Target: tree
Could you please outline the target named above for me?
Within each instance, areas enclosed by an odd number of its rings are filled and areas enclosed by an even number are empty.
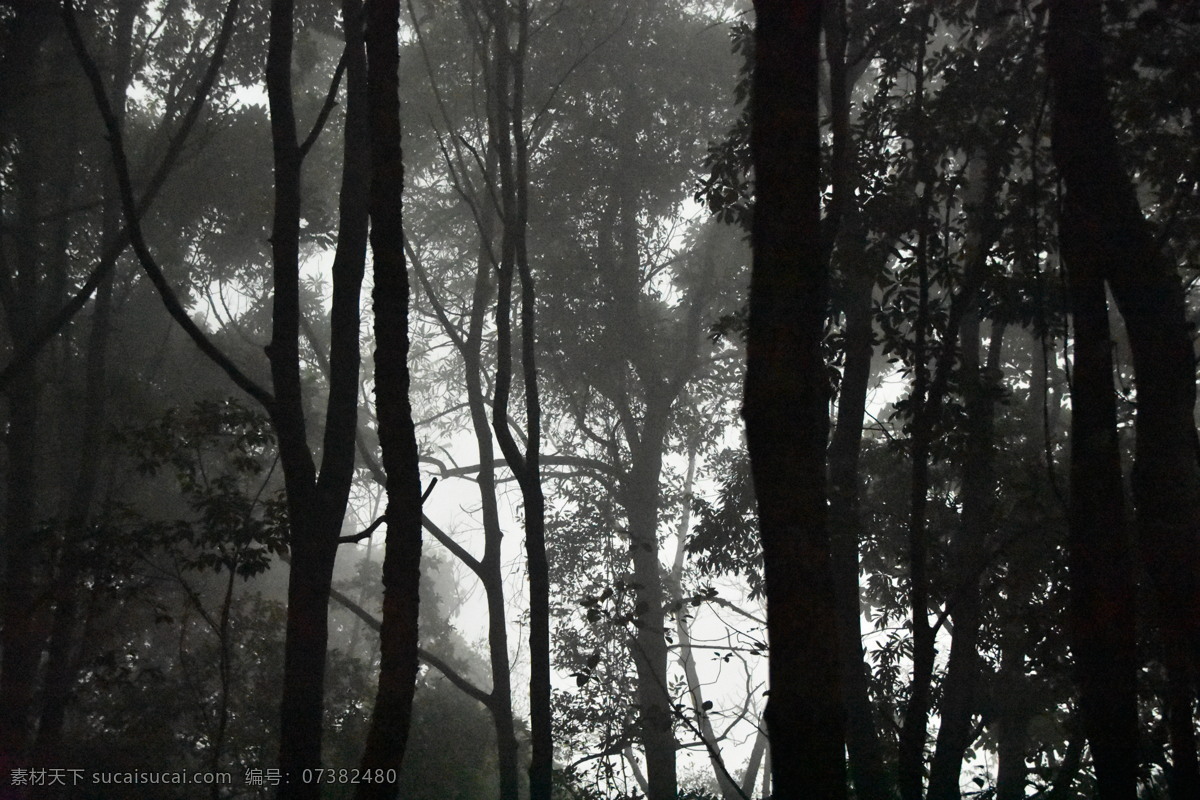
[[[271,4],[266,80],[270,110],[275,174],[274,216],[271,240],[273,275],[272,341],[266,348],[274,391],[268,392],[227,357],[187,314],[146,243],[139,223],[120,122],[112,111],[103,82],[80,37],[71,2],[64,5],[64,18],[108,131],[124,214],[134,251],[172,316],[202,351],[240,387],[264,406],[275,427],[287,490],[292,568],[290,575],[281,722],[280,770],[293,779],[283,790],[284,796],[315,796],[320,786],[299,781],[302,772],[320,764],[325,654],[328,633],[326,611],[335,555],[353,472],[357,408],[359,294],[365,259],[367,209],[360,190],[367,174],[361,148],[353,147],[354,133],[347,137],[340,215],[332,327],[336,332],[329,357],[333,379],[327,411],[320,472],[307,439],[299,356],[301,169],[329,114],[319,114],[310,134],[302,141],[298,138],[291,74],[295,16],[292,1],[280,0]],[[346,126],[351,129],[365,124],[365,109],[351,91]],[[348,48],[360,47],[353,37],[348,37]],[[348,70],[363,61],[348,59]]]
[[[528,780],[533,798],[549,797],[553,759],[550,712],[549,595],[545,549],[545,503],[540,472],[542,431],[536,352],[536,296],[527,243],[530,138],[525,100],[530,34],[530,8],[523,2],[514,12],[504,2],[464,5],[463,20],[479,71],[486,116],[482,130],[468,135],[469,121],[452,118],[453,96],[446,98],[442,77],[433,71],[430,53],[442,42],[430,41],[429,27],[413,19],[442,122],[452,137],[453,147],[440,147],[454,192],[472,218],[466,229],[476,234],[469,305],[460,312],[465,323],[456,323],[445,285],[454,279],[443,272],[442,288],[435,285],[429,265],[417,254],[426,242],[409,249],[436,320],[463,362],[462,382],[479,461],[477,466],[459,474],[477,482],[485,540],[483,558],[475,558],[434,524],[427,527],[481,580],[487,597],[492,689],[485,700],[496,728],[501,798],[516,798],[520,792],[519,743],[515,729],[502,549],[504,535],[497,472],[506,466],[520,485],[530,580],[530,703],[532,746]],[[526,411],[523,428],[512,410],[522,401]],[[518,286],[520,300],[514,309],[513,292]],[[514,389],[514,369],[521,371]],[[488,341],[494,331],[493,355]],[[494,303],[494,323],[488,324]],[[499,445],[502,461],[494,456]]]
[[[387,491],[387,534],[383,573],[384,601],[382,622],[380,680],[362,766],[363,771],[383,773],[385,780],[360,783],[357,798],[394,798],[396,785],[386,778],[389,770],[399,772],[408,738],[418,667],[418,627],[422,516],[417,444],[409,396],[409,286],[404,251],[402,216],[403,163],[400,143],[399,52],[398,46],[399,2],[372,2],[366,18],[371,147],[370,212],[374,280],[376,413]]]
[[[281,715],[280,770],[288,779],[280,795],[289,798],[316,798],[320,785],[301,781],[303,771],[321,764],[322,708],[328,628],[327,611],[332,573],[353,472],[357,425],[359,292],[363,275],[368,219],[365,187],[370,175],[363,133],[369,117],[361,74],[348,76],[345,146],[331,322],[333,334],[329,354],[331,382],[319,472],[307,439],[299,355],[300,309],[299,249],[301,210],[301,168],[313,134],[302,142],[298,137],[291,78],[295,17],[292,0],[272,0],[266,73],[275,173],[274,213],[271,238],[273,277],[272,339],[266,350],[270,363],[274,394],[266,404],[277,435],[288,500],[291,560]],[[361,41],[354,33],[355,5],[343,6],[348,73],[365,68]]]
[[[1074,439],[1076,448],[1091,440],[1100,451],[1088,462],[1089,451],[1073,452],[1073,477],[1079,472],[1072,533],[1076,603],[1075,620],[1085,730],[1096,751],[1100,797],[1133,797],[1137,732],[1133,680],[1132,566],[1125,539],[1112,395],[1106,288],[1112,291],[1130,339],[1138,397],[1133,481],[1139,551],[1150,577],[1170,682],[1167,711],[1172,749],[1171,792],[1180,798],[1200,790],[1193,717],[1197,602],[1200,597],[1200,470],[1196,458],[1194,353],[1180,281],[1148,227],[1119,153],[1101,48],[1104,38],[1100,4],[1083,0],[1061,0],[1051,5],[1046,54],[1054,87],[1053,154],[1066,190],[1060,230],[1061,247],[1071,278],[1077,345]],[[1077,418],[1095,412],[1090,430]]]
[[[765,712],[774,755],[772,762],[775,797],[845,797],[844,721],[826,511],[825,451],[828,432],[827,381],[821,348],[828,297],[828,265],[821,260],[818,65],[821,3],[792,3],[756,1],[755,62],[751,96],[751,151],[756,180],[751,240],[753,255],[747,347],[747,371],[744,414],[762,537],[770,645],[771,695]]]
[[[685,457],[691,442],[709,444],[715,437],[692,416],[718,409],[733,352],[716,353],[703,341],[712,319],[725,311],[723,288],[735,278],[742,254],[727,231],[688,223],[683,208],[694,154],[719,117],[709,87],[717,84],[706,18],[683,7],[634,4],[616,24],[609,39],[579,71],[578,90],[559,102],[560,124],[544,148],[548,155],[540,184],[561,199],[533,218],[534,229],[550,231],[534,241],[545,301],[542,343],[555,405],[571,424],[556,437],[558,446],[603,464],[606,468],[560,493],[608,522],[578,524],[561,518],[556,526],[557,580],[595,597],[606,593],[603,620],[598,606],[584,610],[591,629],[562,654],[581,675],[595,674],[600,658],[610,681],[621,675],[634,693],[619,726],[600,735],[606,753],[627,737],[631,746],[614,750],[631,761],[635,742],[644,756],[644,789],[650,798],[672,798],[678,791],[677,763],[682,704],[674,686],[670,616],[676,612],[669,570],[663,566],[660,539],[672,510],[673,462]],[[687,88],[661,82],[664,62],[695,76]],[[579,168],[585,157],[603,166],[600,180]],[[579,561],[574,548],[603,552],[604,558]],[[606,715],[594,726],[597,734],[615,721]],[[579,694],[602,691],[585,680]]]

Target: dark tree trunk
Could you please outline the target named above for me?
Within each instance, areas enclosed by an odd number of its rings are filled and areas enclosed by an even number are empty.
[[[828,386],[821,346],[829,294],[828,264],[822,261],[820,213],[820,145],[818,119],[818,73],[821,3],[758,0],[751,102],[751,147],[756,183],[752,235],[753,260],[749,312],[747,375],[743,408],[763,546],[770,647],[770,693],[766,715],[773,756],[774,796],[779,800],[846,797],[844,717],[838,649],[837,611],[833,594],[827,521],[825,461],[828,432]]]
[[[518,797],[520,785],[519,747],[514,728],[513,700],[508,643],[502,550],[503,532],[499,517],[494,447],[486,397],[483,384],[483,331],[488,310],[494,297],[492,252],[496,211],[493,205],[482,198],[476,198],[481,208],[481,243],[467,335],[462,345],[469,407],[480,460],[480,471],[476,478],[479,489],[485,540],[484,558],[477,562],[468,562],[483,584],[488,603],[489,654],[492,679],[490,710],[496,732],[500,799],[505,800]],[[495,156],[488,160],[488,181],[495,181]]]
[[[294,17],[292,0],[273,0],[270,11],[270,37],[266,73],[275,169],[274,219],[271,239],[274,282],[272,341],[267,347],[275,395],[267,407],[277,436],[287,498],[291,549],[281,708],[280,764],[285,782],[279,793],[284,800],[317,800],[321,785],[304,781],[304,771],[321,766],[325,663],[328,638],[327,610],[338,541],[353,473],[357,406],[359,299],[366,245],[367,205],[362,187],[369,177],[366,150],[363,58],[353,22],[348,23],[346,141],[339,211],[339,234],[333,269],[334,285],[331,319],[330,382],[320,476],[307,440],[299,361],[300,297],[299,287],[300,169],[304,154],[298,142],[291,83],[291,70]],[[354,3],[344,4],[347,21],[355,17]]]
[[[383,463],[387,478],[387,532],[383,579],[384,592],[379,686],[362,763],[363,770],[399,770],[407,744],[418,666],[418,622],[422,519],[418,451],[409,398],[409,284],[403,245],[402,212],[403,163],[400,141],[399,59],[398,36],[399,0],[372,1],[367,10],[368,86],[372,159],[370,209],[374,278],[376,406]],[[359,784],[356,795],[358,799],[395,797],[396,784],[386,781]]]
[[[882,749],[869,694],[869,674],[862,645],[858,547],[861,534],[859,457],[873,349],[872,294],[874,284],[870,254],[858,253],[848,257],[845,297],[846,343],[845,363],[838,398],[838,413],[829,448],[831,559],[838,612],[840,652],[847,716],[847,745],[850,776],[859,800],[884,800],[893,796],[894,788],[884,766]]]
[[[1059,234],[1063,259],[1067,270],[1074,335],[1069,536],[1069,560],[1072,596],[1069,621],[1080,695],[1081,725],[1093,751],[1099,800],[1129,800],[1136,796],[1137,748],[1138,735],[1135,680],[1134,579],[1127,534],[1117,433],[1113,368],[1102,255],[1088,228],[1070,171],[1062,161],[1071,137],[1094,135],[1094,120],[1073,118],[1069,113],[1072,95],[1101,75],[1074,76],[1079,44],[1074,40],[1087,34],[1070,15],[1072,3],[1059,3],[1052,7],[1047,52],[1054,88],[1053,144],[1055,157],[1067,183]]]
[[[299,370],[299,269],[300,157],[291,90],[293,23],[293,0],[273,0],[270,12],[270,37],[266,73],[270,110],[275,173],[274,219],[271,238],[274,279],[273,336],[266,352],[270,360],[275,397],[270,413],[276,432],[285,481],[290,531],[291,566],[289,577],[281,706],[280,767],[285,783],[279,795],[286,800],[317,800],[320,790],[317,784],[304,782],[304,770],[320,767],[328,596],[340,524],[331,532],[315,498],[316,468],[307,443]]]
[[[0,766],[11,768],[17,766],[27,746],[36,672],[39,658],[38,638],[34,627],[35,587],[33,573],[35,558],[34,523],[36,508],[38,419],[41,415],[38,367],[34,361],[10,385],[6,453],[9,465],[6,483],[4,584],[3,651],[0,676],[0,752],[6,760]]]
[[[451,320],[419,263],[413,262],[440,322],[463,358],[468,405],[480,464],[475,480],[479,489],[485,543],[483,557],[478,560],[460,548],[455,553],[478,576],[487,597],[489,653],[492,687],[487,705],[496,733],[500,799],[517,799],[521,787],[519,748],[514,723],[502,552],[503,532],[499,516],[493,427],[484,382],[484,331],[491,304],[496,298],[495,276],[498,266],[506,269],[505,320],[511,320],[512,261],[525,264],[523,245],[525,211],[515,165],[526,157],[511,141],[510,114],[516,124],[514,88],[507,81],[516,82],[523,73],[520,44],[517,56],[510,51],[508,39],[497,34],[500,27],[509,25],[508,10],[488,5],[489,15],[474,18],[471,27],[477,47],[483,52],[488,106],[488,151],[482,166],[484,187],[502,185],[502,195],[475,193],[468,196],[465,186],[458,187],[465,200],[479,210],[476,222],[480,238],[470,311],[464,335],[459,326]],[[502,349],[506,405],[512,379],[512,336],[510,323]],[[513,440],[501,445],[508,467],[522,476],[520,449]],[[528,505],[537,520],[544,516],[535,502]],[[509,262],[497,263],[497,252],[508,254]],[[505,426],[497,429],[498,437],[511,434]],[[507,407],[495,415],[511,420]],[[522,296],[524,301],[527,283],[522,270]],[[505,221],[497,244],[498,222]],[[535,366],[529,358],[526,374]],[[531,761],[531,769],[542,769]]]
[[[1060,0],[1052,5],[1046,49],[1054,89],[1053,146],[1055,160],[1066,190],[1060,236],[1068,269],[1100,289],[1091,289],[1097,313],[1103,300],[1103,284],[1106,280],[1123,318],[1132,348],[1137,395],[1136,446],[1133,485],[1140,553],[1150,580],[1170,685],[1167,702],[1173,760],[1169,778],[1173,798],[1193,797],[1200,793],[1200,771],[1197,766],[1193,709],[1200,606],[1200,470],[1196,458],[1194,349],[1186,318],[1183,289],[1177,274],[1160,251],[1141,212],[1134,187],[1122,165],[1103,64],[1101,7],[1095,0]],[[1117,712],[1096,696],[1089,736],[1111,737],[1110,746],[1134,751],[1136,739],[1125,716],[1117,726],[1106,715]],[[1121,771],[1110,775],[1110,791],[1125,797],[1132,789],[1127,771],[1136,767],[1136,753],[1118,760]],[[1124,715],[1131,713],[1123,694],[1119,708]],[[1113,625],[1132,625],[1123,613]],[[1114,668],[1130,669],[1122,659]],[[1108,722],[1101,733],[1100,720]]]
[[[940,387],[930,388],[928,335],[930,330],[930,280],[929,259],[933,170],[923,142],[914,139],[913,147],[919,178],[924,184],[918,205],[916,263],[918,274],[918,308],[915,323],[915,348],[914,381],[910,396],[913,416],[910,443],[912,465],[908,530],[909,596],[913,645],[913,669],[908,700],[898,743],[898,788],[902,800],[921,800],[924,794],[925,752],[928,718],[932,703],[932,681],[936,652],[935,631],[929,620],[930,600],[927,516],[929,485],[929,452],[941,398]],[[915,112],[918,119],[923,112],[925,84],[924,78],[927,30],[923,27],[916,60]],[[938,363],[939,373],[949,372],[944,358]],[[958,332],[952,320],[949,329]]]
[[[497,369],[492,426],[506,461],[516,475],[522,495],[528,575],[530,584],[530,714],[531,756],[529,775],[531,800],[550,800],[553,765],[550,650],[550,595],[545,526],[545,498],[540,474],[542,418],[535,340],[537,329],[535,284],[527,250],[527,230],[529,211],[528,145],[524,125],[524,76],[530,22],[527,0],[520,0],[516,9],[516,48],[510,44],[512,20],[505,2],[495,6],[498,117],[494,133],[501,177],[503,234],[497,309]],[[509,413],[514,346],[511,328],[514,269],[519,286],[520,360],[526,421],[526,444],[523,453],[510,430]]]
[[[1113,369],[1105,291],[1087,235],[1079,229],[1077,218],[1068,205],[1060,222],[1060,242],[1069,277],[1069,291],[1074,333],[1068,554],[1072,594],[1069,626],[1080,693],[1081,726],[1091,746],[1097,775],[1097,797],[1101,800],[1128,800],[1135,796],[1138,736],[1135,683],[1134,582],[1126,525],[1117,434]]]
[[[529,21],[527,4],[517,6],[515,50],[512,43],[513,19],[507,4],[498,2],[485,8],[490,30],[488,92],[489,168],[498,179],[501,195],[485,205],[484,248],[475,296],[477,315],[481,314],[493,268],[498,271],[496,368],[491,425],[505,460],[516,477],[521,491],[530,592],[530,725],[532,750],[529,774],[532,800],[549,800],[553,762],[550,705],[549,584],[545,545],[545,502],[540,473],[542,424],[534,342],[536,334],[536,293],[526,245],[528,213],[528,157],[524,126],[524,60],[527,47]],[[499,735],[501,798],[516,797],[519,791],[516,739],[513,730],[511,676],[502,673],[509,656],[497,650],[506,640],[500,558],[501,530],[495,520],[482,567],[493,577],[487,581],[490,612],[493,677],[493,711]],[[520,354],[526,416],[525,449],[518,444],[510,428],[514,346],[512,326],[514,281],[519,284]],[[483,424],[482,391],[478,382],[482,316],[474,316],[465,354],[473,364],[476,400],[472,404],[482,463],[490,463],[491,442]],[[494,208],[502,222],[499,264],[492,264],[491,229]],[[487,468],[491,499],[484,503],[494,505],[494,474]],[[481,30],[481,41],[487,41],[489,33]]]
[[[918,355],[913,395],[916,401],[910,447],[912,462],[908,531],[909,597],[913,635],[913,670],[908,701],[899,738],[898,784],[902,800],[921,800],[924,793],[925,750],[928,718],[932,703],[932,681],[936,652],[935,632],[929,620],[929,592],[927,510],[930,479],[928,457],[932,438],[931,401],[928,386],[928,368],[922,355]],[[928,315],[925,310],[918,314],[917,353],[924,354]],[[923,271],[920,291],[922,308],[927,308],[929,292],[927,271]],[[919,250],[924,250],[927,238],[922,235]]]
[[[670,403],[648,399],[646,416],[638,432],[636,443],[631,443],[631,465],[623,484],[622,503],[626,511],[638,611],[631,641],[631,650],[638,677],[637,698],[640,715],[640,734],[646,758],[647,797],[651,800],[673,800],[677,792],[676,752],[678,745],[673,732],[674,720],[671,697],[667,685],[668,648],[666,642],[666,620],[664,587],[657,535],[660,498],[659,483]]]
[[[1026,763],[1026,732],[1030,716],[1025,698],[1029,692],[1024,673],[1023,629],[1007,630],[1002,635],[1003,651],[999,676],[994,691],[999,707],[998,715],[996,800],[1022,800],[1025,796],[1028,769]]]

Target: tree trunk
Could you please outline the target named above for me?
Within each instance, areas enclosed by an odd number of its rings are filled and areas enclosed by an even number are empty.
[[[1072,399],[1070,504],[1068,541],[1072,599],[1069,621],[1080,695],[1081,722],[1094,754],[1099,800],[1125,800],[1135,797],[1138,731],[1136,707],[1134,617],[1135,588],[1126,527],[1118,441],[1107,301],[1093,252],[1073,213],[1068,216],[1066,207],[1060,223],[1061,248],[1068,273],[1074,336]]]
[[[887,800],[894,795],[894,784],[884,768],[882,749],[869,694],[870,675],[862,643],[858,548],[861,535],[859,459],[874,340],[872,301],[876,255],[864,251],[865,230],[846,231],[848,203],[854,188],[854,151],[850,146],[850,102],[854,81],[846,66],[847,13],[845,0],[824,3],[823,23],[830,82],[829,101],[833,142],[831,180],[833,191],[825,222],[824,239],[830,266],[842,264],[844,296],[833,302],[845,312],[845,361],[839,389],[837,419],[829,446],[829,503],[832,569],[838,614],[840,653],[846,713],[846,731],[849,774],[858,800]]]
[[[34,629],[35,589],[33,576],[36,548],[34,539],[38,454],[38,422],[40,415],[40,391],[37,365],[34,361],[12,382],[9,395],[8,433],[6,439],[7,469],[4,544],[5,548],[3,640],[3,656],[0,675],[0,751],[7,760],[0,766],[12,769],[26,750],[39,654],[39,637]]]
[[[497,306],[497,371],[492,425],[507,463],[517,477],[522,495],[528,576],[530,584],[530,712],[531,758],[529,772],[530,800],[550,800],[553,766],[550,648],[550,592],[545,529],[545,498],[540,475],[542,416],[535,341],[537,329],[535,284],[527,250],[527,231],[529,211],[528,145],[524,125],[524,76],[530,22],[527,0],[517,3],[515,52],[510,45],[510,14],[505,2],[497,3],[495,12],[498,103],[497,145],[503,197],[504,237]],[[514,267],[520,287],[520,353],[526,422],[526,446],[522,453],[509,427],[509,396],[514,348],[510,327]]]
[[[299,250],[302,151],[298,141],[291,86],[291,69],[294,28],[293,0],[272,0],[266,73],[275,173],[274,217],[271,240],[274,283],[271,342],[267,348],[275,394],[267,406],[277,438],[286,491],[291,551],[281,707],[280,766],[285,782],[280,790],[281,800],[317,800],[321,785],[305,779],[305,771],[321,766],[324,683],[328,631],[327,610],[337,547],[353,473],[357,416],[359,300],[366,241],[367,203],[362,188],[369,174],[365,140],[364,63],[353,21],[357,14],[353,3],[343,4],[350,52],[347,63],[346,133],[331,317],[330,384],[319,477],[307,439],[299,360],[300,299]]]
[[[3,626],[0,635],[0,768],[17,768],[26,752],[41,644],[34,617],[37,603],[34,573],[40,547],[35,531],[38,510],[40,457],[39,424],[43,414],[40,360],[34,358],[14,375],[6,390],[8,404],[3,537],[0,572],[3,576]],[[29,103],[14,103],[20,113],[4,120],[7,137],[19,143],[11,178],[14,222],[29,229],[27,235],[12,237],[12,274],[2,276],[12,297],[7,320],[14,353],[20,351],[27,336],[36,329],[45,294],[41,275],[43,254],[37,242],[38,218],[46,212],[41,185],[48,159],[30,124],[42,110]],[[4,59],[13,72],[5,77],[5,86],[15,97],[30,91],[36,78],[44,30],[40,30],[37,12],[26,9],[12,26],[30,37],[15,40],[13,57]]]
[[[660,495],[659,483],[669,410],[651,400],[647,404],[647,413],[637,437],[636,446],[631,446],[631,465],[623,487],[622,501],[627,517],[636,605],[635,631],[631,638],[631,649],[638,678],[637,699],[640,712],[640,734],[645,753],[649,800],[674,800],[677,792],[676,751],[678,744],[673,733],[674,719],[667,683],[668,648],[666,642],[666,622],[664,585],[657,536]]]
[[[488,634],[492,684],[490,709],[497,737],[500,799],[518,798],[520,783],[519,749],[514,727],[512,686],[511,682],[502,555],[503,532],[499,518],[493,439],[482,380],[483,348],[483,328],[493,295],[492,278],[494,267],[491,258],[496,210],[492,204],[483,198],[477,198],[481,208],[481,241],[468,330],[463,346],[468,401],[481,467],[476,479],[479,489],[485,541],[484,555],[476,571],[484,586],[488,604]],[[490,157],[488,181],[495,181],[495,157]]]
[[[739,800],[741,795],[722,757],[719,742],[706,708],[703,693],[704,685],[700,679],[693,650],[687,611],[688,600],[683,593],[683,575],[687,537],[690,530],[698,444],[694,440],[688,444],[687,469],[683,486],[675,555],[671,571],[670,588],[671,592],[670,605],[675,617],[675,627],[678,638],[679,663],[684,670],[692,712],[696,720],[695,726],[705,747],[722,800]]]
[[[307,443],[299,371],[299,263],[300,157],[291,91],[291,65],[293,34],[293,0],[273,0],[270,12],[270,37],[266,73],[275,169],[274,219],[271,240],[274,277],[273,338],[267,349],[275,393],[271,416],[276,432],[285,481],[290,531],[291,567],[289,574],[280,729],[280,769],[285,782],[279,796],[285,800],[318,800],[319,785],[304,781],[304,771],[320,767],[325,655],[328,640],[327,605],[340,522],[332,533],[321,518],[315,493],[316,469]]]
[[[753,798],[755,785],[757,784],[760,767],[764,759],[767,747],[767,738],[765,732],[760,728],[755,738],[752,748],[740,786],[741,792],[746,798]],[[765,792],[761,796],[765,796]]]
[[[995,231],[995,176],[990,155],[976,148],[967,170],[967,191],[963,203],[968,212],[970,228],[962,249],[964,269],[964,305],[959,335],[966,415],[966,439],[962,476],[962,507],[960,527],[950,547],[952,585],[947,605],[953,624],[951,651],[942,689],[939,727],[927,794],[929,800],[959,800],[963,756],[972,742],[974,727],[971,720],[978,707],[978,690],[983,668],[978,651],[982,611],[980,581],[985,565],[987,543],[994,529],[995,479],[993,465],[994,441],[994,381],[981,363],[980,296]],[[1003,327],[993,324],[991,349],[998,356]]]
[[[403,166],[400,139],[399,59],[398,36],[400,6],[398,0],[371,3],[367,10],[368,91],[372,163],[370,191],[371,244],[374,267],[375,354],[376,404],[382,459],[387,478],[387,532],[383,573],[384,593],[379,686],[362,763],[363,770],[383,771],[383,781],[358,784],[357,799],[396,797],[396,784],[389,776],[398,776],[408,738],[418,667],[418,622],[422,519],[418,450],[409,397],[409,284],[403,244],[402,211]]]
[[[1167,704],[1173,757],[1169,778],[1173,798],[1200,795],[1192,706],[1200,614],[1200,469],[1196,457],[1194,352],[1179,278],[1154,241],[1120,157],[1103,63],[1103,29],[1099,2],[1060,0],[1052,5],[1046,49],[1054,88],[1053,153],[1066,190],[1060,236],[1068,269],[1090,284],[1097,313],[1103,298],[1103,281],[1107,281],[1123,318],[1132,348],[1137,395],[1136,444],[1133,484],[1140,552],[1152,589],[1170,684]],[[1112,737],[1111,746],[1134,750],[1137,732],[1123,716],[1120,726],[1089,730],[1089,735]],[[1120,759],[1121,772],[1110,775],[1109,791],[1125,795],[1131,790],[1126,772],[1136,767],[1136,755]],[[1104,719],[1115,710],[1101,710],[1098,696],[1091,711]],[[1128,700],[1122,697],[1120,709],[1128,716]],[[1133,625],[1122,616],[1113,625]]]
[[[913,416],[910,446],[912,465],[908,530],[909,592],[913,648],[913,665],[909,696],[898,741],[898,788],[902,800],[921,800],[924,794],[925,758],[928,718],[932,703],[932,682],[936,651],[935,631],[929,620],[930,603],[927,515],[929,484],[929,451],[933,435],[933,425],[940,407],[942,389],[938,386],[930,387],[928,337],[930,329],[930,274],[931,206],[935,174],[925,142],[914,135],[913,148],[918,178],[924,185],[918,203],[916,262],[918,274],[918,307],[915,323],[915,348],[914,381],[910,396]],[[933,12],[933,4],[926,6],[927,22],[922,26],[915,67],[915,117],[920,118],[924,110],[925,70],[929,20]],[[952,349],[937,362],[939,379],[949,372],[948,357],[954,354]],[[957,335],[956,321],[951,320],[947,329]]]
[[[847,716],[847,741],[849,772],[858,800],[885,800],[893,796],[894,788],[883,764],[883,755],[869,694],[869,674],[862,643],[858,548],[861,535],[859,458],[874,339],[871,302],[874,285],[872,256],[863,252],[846,255],[848,276],[844,302],[846,318],[846,346],[845,361],[838,397],[838,413],[829,448],[831,558],[838,615],[840,652]]]
[[[829,424],[827,379],[821,349],[829,293],[828,265],[821,260],[819,99],[818,74],[821,3],[758,0],[751,100],[751,150],[756,179],[756,197],[751,237],[753,257],[749,312],[747,373],[743,408],[763,545],[770,648],[770,693],[765,716],[771,741],[775,800],[846,798],[844,716],[826,506],[825,459]]]
[[[1081,726],[1093,750],[1099,800],[1130,800],[1136,793],[1138,724],[1136,711],[1133,571],[1127,537],[1117,430],[1111,346],[1102,256],[1086,225],[1073,182],[1067,182],[1059,234],[1063,260],[1067,270],[1074,335],[1069,536],[1069,559],[1072,598],[1069,621],[1080,695]],[[1075,43],[1077,20],[1063,16],[1070,4],[1060,2],[1051,8],[1047,53],[1054,85],[1053,137],[1055,161],[1062,161],[1065,143],[1074,135],[1090,135],[1092,120],[1071,119],[1069,95],[1099,75],[1070,79],[1078,54]]]
[[[507,39],[496,34],[500,26],[509,24],[507,10],[489,6],[490,16],[476,16],[470,28],[483,59],[487,102],[488,150],[481,166],[483,186],[503,185],[502,196],[476,192],[468,196],[466,183],[458,187],[465,201],[477,209],[476,224],[480,236],[471,304],[465,332],[449,317],[424,272],[417,272],[442,326],[463,357],[467,400],[480,466],[476,475],[484,535],[484,553],[480,560],[461,550],[458,557],[474,572],[483,585],[488,605],[488,643],[492,687],[487,705],[496,735],[500,798],[514,800],[519,797],[521,784],[519,746],[514,725],[512,681],[508,640],[502,547],[504,535],[499,516],[494,433],[484,382],[484,331],[492,301],[497,299],[494,283],[498,267],[507,270],[504,319],[511,316],[512,265],[497,262],[497,253],[508,253],[511,260],[522,259],[513,232],[525,222],[505,223],[497,244],[497,222],[510,219],[518,202],[512,149],[508,80],[522,73],[520,64],[512,64]],[[510,327],[500,357],[505,365],[505,387],[511,387],[512,344]],[[508,441],[505,462],[515,473],[521,474],[521,454],[514,441]],[[510,420],[507,406],[494,416]],[[498,437],[511,433],[502,425],[495,433]],[[467,169],[460,158],[458,167]]]
[[[1026,732],[1030,716],[1025,699],[1029,691],[1024,674],[1023,629],[1010,626],[1003,629],[1001,642],[1003,649],[999,677],[994,690],[999,707],[998,711],[996,800],[1022,800],[1025,796],[1028,769],[1026,763]]]

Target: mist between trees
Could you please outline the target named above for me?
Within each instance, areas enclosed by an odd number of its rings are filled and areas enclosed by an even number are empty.
[[[145,785],[88,782],[91,774],[232,776],[156,784],[153,798],[616,800],[960,800],[1200,798],[1195,726],[1200,657],[1200,449],[1195,432],[1195,281],[1200,238],[1200,6],[1171,0],[808,0],[644,0],[615,4],[562,0],[0,0],[0,360],[3,534],[0,550],[0,796],[19,798],[148,798]]]

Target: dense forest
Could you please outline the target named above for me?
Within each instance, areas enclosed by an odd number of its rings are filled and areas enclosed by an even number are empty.
[[[0,797],[486,800],[1194,800],[1200,796],[1197,721],[1200,674],[1200,443],[1196,431],[1196,325],[1200,312],[1200,4],[1190,0],[331,0],[0,0]]]

